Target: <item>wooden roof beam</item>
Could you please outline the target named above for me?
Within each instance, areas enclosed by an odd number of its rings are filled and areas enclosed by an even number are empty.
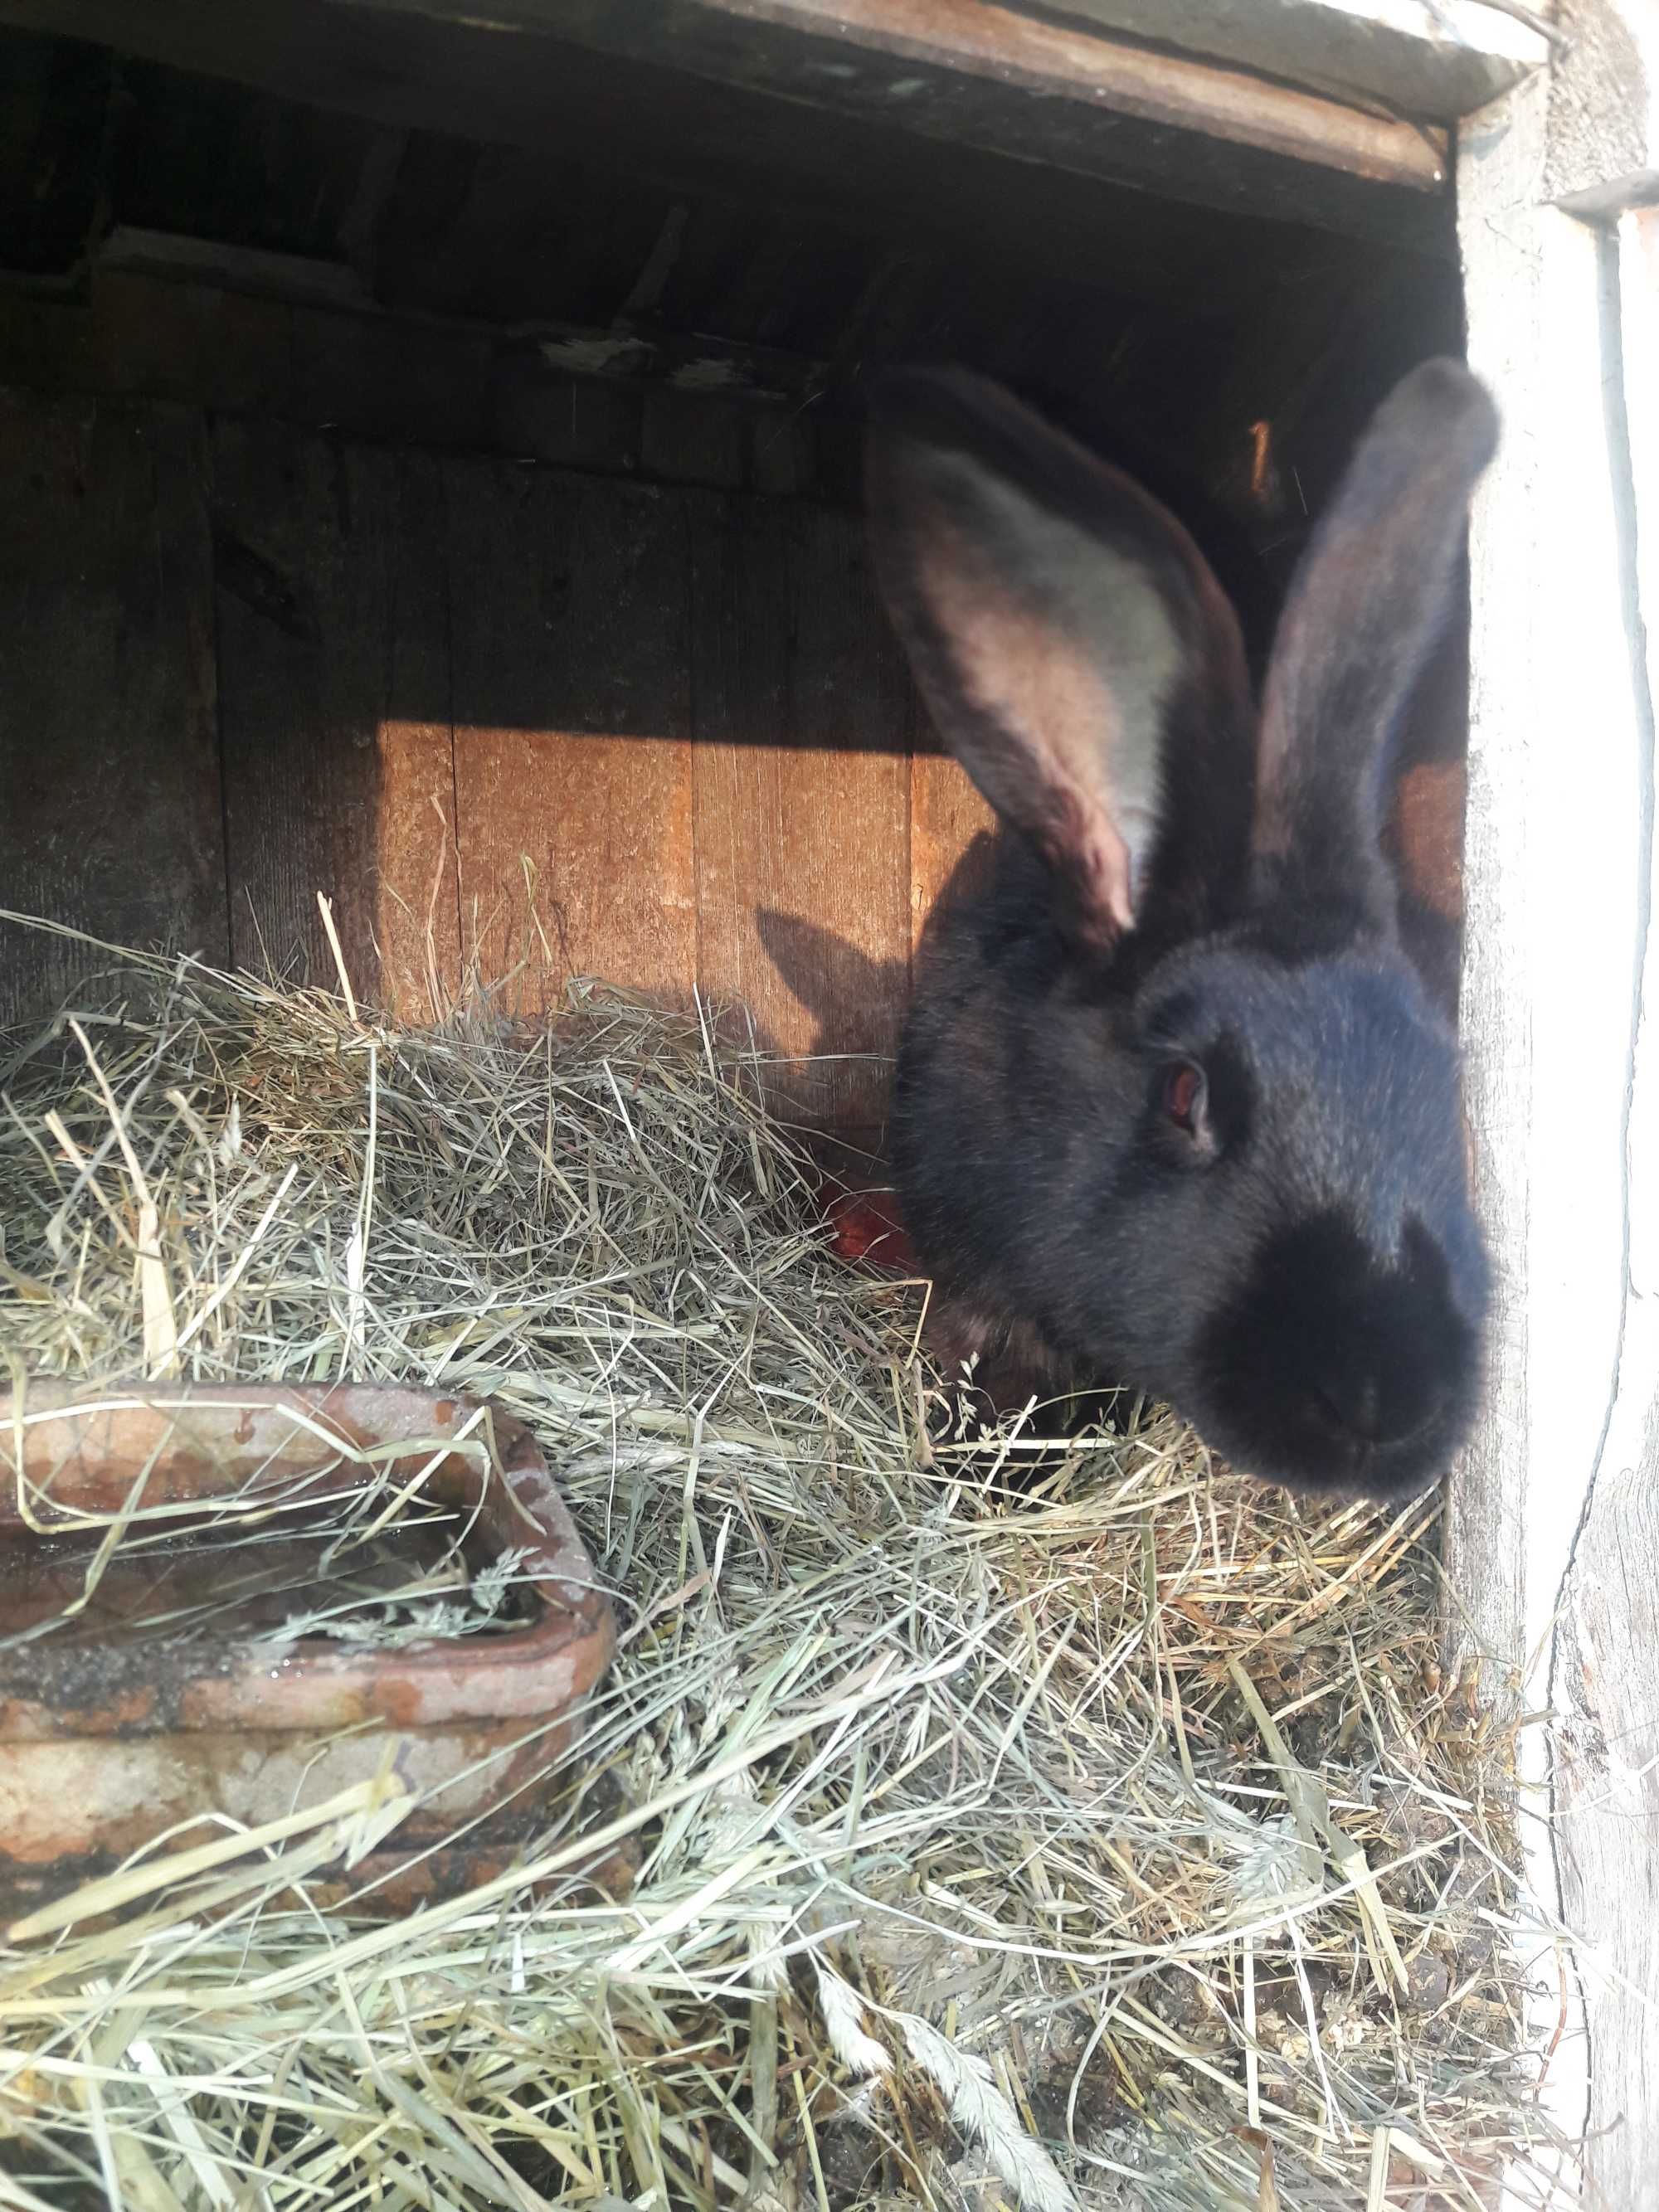
[[[1059,12],[1110,32],[1129,34],[1203,58],[1243,64],[1346,100],[1378,102],[1401,114],[1449,123],[1502,94],[1550,58],[1551,35],[1498,0],[1058,0]],[[1539,0],[1538,14],[1547,13],[1547,0]]]
[[[986,0],[491,0],[488,21],[504,28],[540,32],[607,52],[945,137],[966,137],[995,150],[1092,173],[1101,165],[1114,118],[1180,130],[1373,180],[1432,193],[1445,183],[1448,162],[1444,132],[1250,71],[1106,37],[1096,24],[1069,23]],[[344,4],[477,22],[477,0],[344,0]]]
[[[1439,253],[1450,251],[1448,134],[1440,125],[1405,120],[1243,70],[1107,37],[1095,27],[1035,17],[991,0],[0,0],[0,22],[90,40],[153,59],[364,115],[394,128],[422,127],[497,143],[545,145],[563,128],[575,86],[608,72],[601,104],[621,100],[625,80],[640,113],[684,105],[684,88],[711,102],[756,111],[738,139],[769,133],[768,116],[789,116],[796,167],[852,133],[890,146],[933,142],[971,158],[1017,160],[1029,173],[1152,192],[1168,200],[1381,239]]]

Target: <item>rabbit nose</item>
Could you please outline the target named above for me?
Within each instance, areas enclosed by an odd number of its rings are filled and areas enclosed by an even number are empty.
[[[1328,1419],[1352,1437],[1370,1446],[1403,1443],[1419,1434],[1431,1423],[1440,1407],[1440,1395],[1426,1381],[1413,1376],[1386,1374],[1373,1362],[1358,1360],[1328,1368],[1314,1381],[1313,1395]]]

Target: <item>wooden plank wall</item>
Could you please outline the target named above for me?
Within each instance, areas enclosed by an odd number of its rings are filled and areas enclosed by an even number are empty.
[[[315,895],[329,896],[355,986],[410,1014],[429,1002],[428,964],[451,985],[459,973],[459,902],[455,878],[445,490],[441,468],[429,456],[331,441],[262,420],[218,422],[210,435],[214,579],[223,771],[224,855],[233,957],[242,965],[290,964],[297,951],[312,974],[331,974]]]
[[[455,790],[464,947],[484,975],[499,977],[527,963],[514,998],[537,1005],[569,973],[594,974],[672,1000],[684,1000],[698,980],[690,764],[690,564],[685,506],[679,495],[502,463],[447,465]]]
[[[938,757],[872,590],[857,519],[801,501],[582,475],[505,460],[371,447],[255,417],[213,421],[185,409],[12,398],[0,419],[6,479],[27,493],[0,564],[0,637],[8,642],[0,728],[3,902],[125,941],[159,941],[332,980],[316,894],[329,896],[355,988],[416,1019],[457,987],[470,960],[526,1008],[546,1004],[575,971],[683,1001],[694,988],[747,1006],[762,1043],[784,1059],[779,1093],[806,1119],[871,1139],[878,1130],[916,927],[985,811],[954,764]],[[64,988],[79,959],[59,943],[9,932],[0,966],[0,1020],[34,1016]]]
[[[76,922],[118,942],[168,937],[222,954],[228,944],[212,639],[212,571],[204,488],[205,458],[200,417],[181,410],[109,410],[91,403],[44,404],[0,392],[0,482],[5,485],[5,526],[0,532],[0,906]],[[11,981],[0,961],[0,1021],[33,1013],[87,964],[84,951],[60,939],[34,938]]]

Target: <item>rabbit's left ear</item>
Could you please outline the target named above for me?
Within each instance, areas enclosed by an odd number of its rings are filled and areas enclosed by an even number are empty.
[[[1482,386],[1461,363],[1437,359],[1412,371],[1376,414],[1313,538],[1280,620],[1264,692],[1252,845],[1256,900],[1358,907],[1371,926],[1391,929],[1395,895],[1379,845],[1393,738],[1402,712],[1451,609],[1471,491],[1497,447],[1498,414]]]
[[[1225,874],[1213,852],[1246,854],[1249,688],[1236,618],[1197,550],[1173,518],[1139,488],[991,385],[957,370],[890,374],[871,393],[866,485],[871,540],[884,598],[939,731],[1001,818],[1028,841],[1049,867],[1060,926],[1084,948],[1107,951],[1141,921],[1151,893]],[[1200,775],[1194,736],[1217,757],[1213,773]]]

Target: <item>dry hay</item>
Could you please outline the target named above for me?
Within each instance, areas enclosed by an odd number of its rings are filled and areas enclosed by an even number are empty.
[[[923,1437],[917,1290],[857,1275],[830,1255],[799,1154],[760,1104],[752,1060],[710,1024],[586,989],[550,1030],[516,1030],[477,993],[439,1029],[399,1032],[331,996],[119,955],[59,1021],[0,1058],[0,1334],[16,1375],[390,1379],[493,1397],[538,1432],[617,1601],[623,1647],[583,1742],[583,1771],[621,1784],[642,1860],[632,1894],[608,1903],[570,1878],[571,1835],[556,1828],[521,1873],[388,1924],[312,1896],[319,1869],[396,1819],[395,1787],[316,1809],[313,1826],[139,1870],[113,1923],[95,1894],[0,1951],[0,2193],[18,2205],[222,2208],[607,2205],[842,2209],[879,2200],[1184,2208],[1477,2205],[1511,2154],[1543,2142],[1508,1946],[1507,1747],[1484,1738],[1465,1685],[1439,1679],[1432,1499],[1394,1517],[1303,1508],[1211,1466],[1196,1438],[1155,1409],[1043,1462],[1016,1431],[988,1454]]]

